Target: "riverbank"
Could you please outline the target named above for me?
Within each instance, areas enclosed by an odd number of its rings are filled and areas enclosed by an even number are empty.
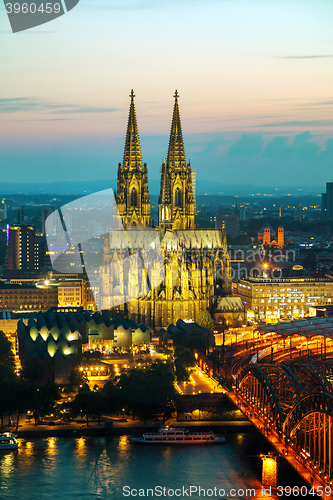
[[[162,422],[152,423],[151,421],[145,424],[141,421],[131,421],[109,420],[100,424],[99,426],[97,422],[91,422],[89,426],[80,424],[74,422],[69,424],[59,425],[44,425],[32,426],[25,423],[20,427],[17,433],[19,438],[75,437],[90,436],[113,436],[139,434],[146,432],[156,432]],[[257,432],[254,426],[248,421],[179,421],[173,420],[167,423],[176,426],[184,426],[187,428],[200,428],[200,430],[212,430],[217,433],[252,432]]]

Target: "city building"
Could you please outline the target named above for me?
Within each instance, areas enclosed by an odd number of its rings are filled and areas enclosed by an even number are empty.
[[[7,219],[7,206],[6,199],[4,198],[0,200],[0,221],[2,221]]]
[[[190,339],[196,337],[203,339],[207,349],[212,349],[215,344],[215,339],[214,335],[210,330],[199,325],[196,322],[186,321],[180,319],[176,321],[176,325],[172,324],[169,324],[166,329],[163,328],[159,330],[160,343],[166,345],[173,345],[172,340],[172,335],[174,334],[185,333],[187,339]]]
[[[333,303],[333,281],[325,278],[305,278],[298,278],[267,279],[259,278],[252,278],[242,279],[238,282],[233,282],[232,287],[232,294],[241,298],[249,314],[259,320],[277,320],[281,318],[300,318],[316,315],[316,306],[323,306]]]
[[[284,245],[284,228],[280,226],[277,233],[274,230],[268,223],[265,223],[258,232],[258,242],[264,245],[270,245],[275,246],[281,249]]]
[[[0,311],[33,311],[46,310],[52,307],[56,307],[58,304],[58,288],[48,287],[44,289],[37,287],[34,283],[18,284],[6,283],[0,282]]]
[[[81,307],[87,310],[96,310],[93,291],[88,279],[84,276],[74,275],[56,274],[51,272],[46,275],[37,275],[31,274],[2,276],[0,280],[0,311],[44,311],[54,307],[64,309],[68,309]]]
[[[36,318],[29,318],[27,326],[23,320],[19,320],[17,324],[18,352],[21,365],[32,361],[44,368],[44,377],[41,383],[45,383],[50,379],[58,384],[68,384],[70,373],[74,370],[77,356],[82,352],[82,336],[75,323],[69,326],[63,313],[53,314],[50,310],[46,313],[39,313]]]
[[[8,269],[14,270],[31,271],[35,269],[35,261],[34,250],[35,236],[34,227],[30,225],[21,224],[7,225],[7,255]]]
[[[47,217],[52,213],[53,209],[51,208],[43,207],[42,210],[42,235],[44,236],[46,235],[45,224]]]
[[[215,304],[214,311],[214,319],[216,327],[239,327],[246,324],[246,311],[245,306],[242,301],[240,297],[218,297]]]
[[[48,254],[47,242],[45,236],[35,236],[34,249],[34,270],[36,271],[47,270],[52,268],[50,258]]]
[[[82,306],[83,300],[83,293],[82,295],[83,287],[82,279],[81,281],[75,281],[59,282],[58,289],[58,307],[69,307]]]
[[[230,291],[230,270],[226,236],[224,224],[218,229],[195,229],[195,204],[193,188],[193,173],[190,163],[186,163],[179,109],[178,94],[176,90],[167,160],[162,165],[159,204],[159,226],[156,230],[162,248],[164,267],[164,278],[160,285],[144,294],[138,280],[133,279],[125,285],[124,272],[134,277],[138,261],[127,259],[128,254],[143,250],[138,247],[127,248],[126,238],[116,244],[114,236],[111,232],[107,234],[104,243],[104,264],[101,271],[102,296],[102,309],[121,312],[137,323],[144,323],[154,328],[165,327],[181,318],[195,321],[202,310],[212,307],[217,285],[221,293]],[[145,186],[147,181],[147,169],[143,167],[135,112],[134,95],[132,91],[123,163],[118,169],[117,200],[119,213],[124,226],[135,225],[147,226],[150,212],[148,190]],[[161,262],[149,261],[144,264],[150,275],[161,275]],[[114,308],[111,303],[116,295],[119,305]],[[118,266],[125,260],[130,268]],[[127,299],[134,296],[139,298],[131,300]],[[119,273],[115,276],[115,267]]]
[[[327,182],[326,185],[326,193],[322,193],[322,206],[321,215],[322,221],[327,222],[328,222],[333,220],[333,182]]]
[[[22,364],[32,359],[45,368],[46,380],[53,377],[56,383],[64,384],[68,383],[69,374],[74,369],[76,356],[85,350],[91,350],[110,353],[115,349],[119,351],[124,350],[129,350],[133,347],[139,348],[148,348],[151,338],[151,330],[144,324],[137,325],[134,321],[126,319],[119,315],[113,318],[109,312],[91,314],[89,311],[79,312],[56,312],[50,309],[46,312],[40,312],[27,320],[20,318],[17,324],[18,353]]]
[[[216,229],[221,227],[222,223],[224,223],[227,236],[235,237],[239,236],[240,232],[240,221],[238,212],[220,212],[214,217],[215,223],[215,227]]]

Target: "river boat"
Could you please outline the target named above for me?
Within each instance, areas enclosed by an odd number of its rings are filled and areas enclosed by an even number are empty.
[[[210,444],[221,444],[225,443],[225,436],[216,436],[213,431],[190,432],[189,430],[181,427],[175,427],[164,425],[159,430],[159,432],[153,433],[151,432],[143,434],[142,438],[132,438],[132,442],[143,444],[170,444],[181,445],[183,444],[187,445]]]
[[[3,432],[5,433],[0,433],[0,451],[3,450],[17,450],[19,446],[19,444],[14,434],[10,432]]]

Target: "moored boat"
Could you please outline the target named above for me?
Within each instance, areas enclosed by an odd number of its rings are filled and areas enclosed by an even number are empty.
[[[10,432],[3,432],[5,433],[0,433],[0,451],[3,450],[17,450],[19,446],[19,444],[17,440],[16,439],[14,434]]]
[[[159,432],[153,433],[152,432],[143,434],[142,438],[132,438],[132,442],[143,444],[192,444],[222,444],[226,442],[224,436],[216,436],[213,431],[190,432],[189,430],[181,427],[175,427],[164,425],[159,430]]]

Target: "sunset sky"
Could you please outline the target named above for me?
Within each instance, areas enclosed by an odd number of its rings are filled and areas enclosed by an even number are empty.
[[[134,89],[143,160],[148,163],[149,178],[158,179],[161,162],[166,155],[172,114],[174,89],[178,88],[186,155],[198,173],[198,179],[212,179],[226,184],[245,183],[260,185],[324,187],[325,183],[333,180],[333,1],[328,0],[80,0],[79,4],[67,14],[49,23],[24,32],[13,34],[2,2],[0,6],[0,44],[2,72],[0,98],[0,156],[2,181],[53,182],[59,180],[86,180],[115,178],[118,164],[122,159],[129,103],[129,91]]]

